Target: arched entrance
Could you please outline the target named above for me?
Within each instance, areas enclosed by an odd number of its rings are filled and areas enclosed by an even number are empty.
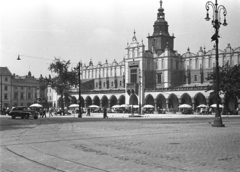
[[[101,100],[102,104],[102,107],[108,107],[108,98],[105,96],[103,96]]]
[[[93,99],[93,104],[96,105],[100,106],[100,100],[98,96],[95,96]]]
[[[71,104],[77,104],[77,98],[74,96],[72,96]]]
[[[136,95],[134,94],[133,93],[130,97],[130,99],[129,104],[132,105],[138,105],[138,99]]]
[[[188,93],[184,93],[181,97],[180,100],[181,98],[181,104],[185,104],[192,105],[192,99],[189,95]]]
[[[197,93],[194,97],[194,99],[195,107],[199,106],[201,104],[205,104],[206,106],[206,100],[205,96],[201,93]]]
[[[92,105],[92,100],[90,96],[87,96],[85,100],[86,100],[86,107],[88,107],[88,106]]]
[[[167,108],[166,105],[166,98],[163,96],[165,95],[159,94],[156,99],[157,103],[157,109],[166,109]]]
[[[178,109],[178,99],[176,95],[174,94],[170,94],[168,98],[168,108],[170,109],[174,109],[176,112]]]
[[[112,107],[112,106],[117,104],[117,100],[116,96],[112,95],[110,98],[110,107]]]
[[[146,104],[149,104],[155,106],[154,103],[154,99],[152,95],[150,94],[149,93],[146,97],[146,101],[145,99]]]
[[[118,100],[119,100],[119,105],[125,104],[125,96],[123,95],[121,95]]]

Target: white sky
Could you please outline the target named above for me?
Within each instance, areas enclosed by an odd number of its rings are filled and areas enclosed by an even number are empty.
[[[0,27],[0,66],[8,66],[11,72],[20,75],[26,75],[29,69],[35,77],[39,77],[42,73],[44,77],[50,73],[47,68],[55,57],[71,61],[74,67],[80,60],[87,65],[92,58],[94,65],[99,61],[104,62],[107,58],[109,63],[115,59],[119,62],[124,58],[127,42],[131,42],[134,29],[136,30],[136,37],[140,43],[142,39],[147,48],[147,39],[148,33],[153,34],[153,25],[157,18],[157,11],[160,6],[159,0],[56,0],[6,0],[0,2],[0,12],[1,16]],[[211,23],[204,20],[206,14],[205,5],[208,0],[163,0],[163,7],[165,10],[165,18],[169,25],[169,33],[175,35],[175,49],[181,54],[186,53],[188,46],[191,52],[195,53],[199,50],[200,46],[204,47],[208,50],[212,49],[214,43],[210,39],[214,32]],[[240,46],[240,0],[218,0],[218,3],[225,6],[228,12],[227,17],[228,27],[221,26],[220,31],[221,38],[219,48],[224,50],[229,42],[234,49]],[[21,56],[21,61],[16,60],[19,53]],[[212,16],[212,8],[209,15]]]

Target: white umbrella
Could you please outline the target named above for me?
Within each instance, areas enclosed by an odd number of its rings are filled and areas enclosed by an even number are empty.
[[[180,108],[190,108],[193,107],[187,104],[183,104],[178,107]]]
[[[95,105],[91,105],[87,107],[91,108],[99,108],[99,106]]]
[[[41,105],[36,103],[31,105],[29,106],[31,107],[44,107]]]
[[[127,104],[122,104],[121,107],[125,107],[126,108],[130,106]]]
[[[120,108],[122,106],[120,105],[116,105],[112,106],[112,108]]]
[[[139,108],[139,105],[134,105],[131,107],[135,108]]]
[[[209,107],[216,108],[217,106],[217,104],[213,104]],[[219,106],[220,108],[224,108],[223,107],[220,103]]]
[[[199,108],[204,108],[209,107],[207,105],[203,104],[200,105],[196,107]]]
[[[80,106],[77,104],[72,104],[68,107],[71,107],[76,108]]]
[[[142,106],[145,108],[154,108],[154,106],[149,104]]]

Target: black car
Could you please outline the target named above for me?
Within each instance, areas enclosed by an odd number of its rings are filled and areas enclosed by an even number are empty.
[[[28,107],[20,106],[19,107],[15,107],[10,111],[9,116],[11,116],[13,120],[14,119],[17,117],[21,117],[21,119],[29,119],[30,116],[33,116],[34,119],[37,119],[38,117],[38,112],[37,112],[33,110],[28,109]]]

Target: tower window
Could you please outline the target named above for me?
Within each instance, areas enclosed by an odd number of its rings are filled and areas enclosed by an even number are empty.
[[[197,75],[194,75],[194,81],[197,81]]]
[[[137,69],[131,69],[130,74],[131,72],[131,83],[137,83]]]
[[[157,83],[160,84],[162,83],[162,73],[158,73],[160,74],[157,74]]]

